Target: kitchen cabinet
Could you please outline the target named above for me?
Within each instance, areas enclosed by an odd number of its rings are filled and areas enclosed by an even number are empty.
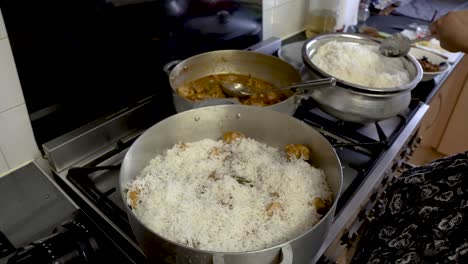
[[[466,136],[468,129],[468,124],[466,121],[468,117],[468,56],[464,56],[458,64],[457,64],[443,84],[439,91],[433,98],[430,103],[430,108],[422,122],[419,135],[422,139],[420,147],[415,152],[412,161],[416,164],[424,164],[436,158],[454,154],[468,150],[468,137]]]
[[[442,153],[451,155],[462,152],[468,150],[468,139],[467,135],[468,127],[467,119],[468,113],[468,73],[465,76],[465,82],[461,92],[448,123],[442,138],[438,146],[438,151]],[[465,68],[468,68],[467,64]]]

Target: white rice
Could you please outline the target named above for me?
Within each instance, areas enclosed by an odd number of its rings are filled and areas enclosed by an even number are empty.
[[[391,58],[381,55],[376,45],[369,45],[350,42],[346,42],[330,41],[320,47],[311,59],[314,64],[326,73],[344,81],[362,86],[378,88],[388,88],[397,87],[410,82],[410,77],[401,58]]]
[[[231,144],[207,139],[191,143],[179,144],[168,150],[162,155],[157,155],[134,181],[129,186],[129,191],[138,190],[138,205],[133,209],[139,219],[155,232],[170,240],[192,247],[207,250],[230,252],[248,251],[261,249],[285,242],[303,233],[319,221],[321,217],[317,212],[315,206],[308,203],[318,196],[323,200],[332,201],[332,194],[322,171],[311,166],[301,159],[287,160],[284,152],[248,138],[239,140]],[[283,210],[277,210],[273,216],[267,216],[266,207],[274,201],[280,202]],[[249,181],[241,183],[232,176]],[[129,197],[128,204],[133,204]]]

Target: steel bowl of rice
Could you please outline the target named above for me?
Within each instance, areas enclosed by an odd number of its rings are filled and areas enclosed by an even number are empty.
[[[422,79],[422,69],[417,60],[412,55],[396,58],[389,58],[380,54],[378,50],[379,42],[367,36],[362,35],[339,33],[330,33],[317,36],[306,41],[303,46],[302,57],[307,73],[312,79],[319,78],[333,77],[337,79],[337,86],[314,89],[310,95],[317,103],[321,109],[341,120],[358,123],[369,123],[393,117],[404,111],[409,105],[411,98],[411,91]]]
[[[405,56],[393,58],[382,55],[379,51],[379,40],[363,35],[340,33],[329,33],[320,35],[307,41],[303,46],[303,60],[306,66],[311,70],[320,75],[334,77],[339,81],[342,87],[371,92],[377,92],[388,93],[401,92],[413,89],[420,81],[422,77],[422,70],[418,62],[413,56],[409,54]]]

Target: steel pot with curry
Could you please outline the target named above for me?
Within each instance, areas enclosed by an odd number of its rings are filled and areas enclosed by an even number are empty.
[[[183,61],[174,61],[167,64],[164,69],[169,76],[170,85],[173,91],[173,102],[178,113],[190,109],[219,104],[237,104],[250,105],[267,108],[292,115],[295,111],[299,101],[295,92],[286,90],[280,91],[270,91],[271,89],[285,87],[301,81],[300,73],[292,66],[279,58],[255,52],[238,50],[222,50],[204,53],[189,58]],[[226,93],[222,86],[228,83],[241,84],[258,93],[246,96],[232,96]]]

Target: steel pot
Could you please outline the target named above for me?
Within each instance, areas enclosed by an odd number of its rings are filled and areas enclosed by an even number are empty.
[[[310,91],[308,95],[312,98],[322,110],[335,117],[345,121],[364,124],[386,119],[393,117],[404,111],[410,103],[411,99],[411,90],[395,93],[377,93],[363,92],[359,90],[348,89],[338,86],[333,87],[319,88]],[[301,74],[304,79],[317,79],[322,77],[315,74],[306,68],[301,68]]]
[[[214,74],[233,74],[250,75],[274,84],[277,87],[285,87],[297,82],[301,82],[301,77],[297,70],[289,64],[278,58],[250,51],[234,50],[223,50],[204,53],[191,57],[183,61],[174,61],[167,64],[164,68],[165,72],[169,75],[169,80],[173,93],[173,100],[177,113],[195,108],[211,105],[220,104],[235,104],[232,100],[221,99],[207,100],[196,102],[185,99],[177,94],[176,89],[181,85]],[[280,112],[287,113],[292,115],[295,111],[299,101],[296,96],[292,96],[281,102],[264,108],[275,110]]]
[[[221,105],[201,108],[183,112],[170,117],[156,124],[139,137],[129,150],[124,159],[120,174],[120,189],[123,200],[127,202],[126,185],[141,172],[151,158],[180,142],[190,142],[208,138],[219,139],[224,131],[240,131],[253,138],[275,147],[282,148],[287,144],[295,143],[308,145],[311,150],[311,159],[314,166],[323,169],[334,195],[334,202],[327,214],[313,227],[301,235],[285,243],[261,250],[234,253],[209,251],[192,248],[170,241],[153,232],[144,225],[128,207],[127,212],[130,223],[138,242],[151,262],[186,263],[215,263],[238,264],[283,263],[307,263],[314,257],[326,235],[333,219],[342,184],[342,169],[338,158],[334,150],[327,140],[316,130],[302,122],[288,115],[267,109],[250,106],[234,105]]]
[[[324,111],[342,120],[359,123],[367,123],[389,118],[397,115],[405,110],[408,106],[411,100],[411,91],[421,80],[423,74],[421,66],[413,56],[408,55],[399,59],[401,59],[410,75],[410,82],[399,87],[387,88],[378,88],[361,86],[346,82],[337,78],[337,86],[331,89],[320,88],[313,91],[310,95]],[[307,78],[319,78],[334,77],[320,70],[311,60],[318,48],[329,41],[337,41],[352,42],[377,45],[377,41],[369,37],[359,35],[339,33],[332,33],[320,35],[305,42],[303,47],[302,54],[304,65],[309,70],[308,74],[312,76]]]

